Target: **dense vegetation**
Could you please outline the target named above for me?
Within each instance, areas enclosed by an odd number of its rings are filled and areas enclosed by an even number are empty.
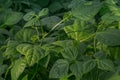
[[[0,80],[120,80],[120,0],[0,0]]]

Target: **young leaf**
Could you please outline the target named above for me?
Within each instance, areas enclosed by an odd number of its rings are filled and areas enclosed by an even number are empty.
[[[103,60],[99,60],[97,61],[98,67],[98,68],[102,70],[112,71],[116,70],[114,69],[114,65],[112,61],[107,59],[101,59]]]
[[[61,78],[67,75],[69,67],[69,65],[68,61],[67,61],[63,59],[58,59],[60,60],[57,60],[50,71],[49,76],[51,78]]]
[[[22,58],[21,58],[17,60],[16,60],[14,65],[12,69],[11,70],[11,79],[14,80],[18,80],[19,77],[23,72],[26,66],[26,60]]]

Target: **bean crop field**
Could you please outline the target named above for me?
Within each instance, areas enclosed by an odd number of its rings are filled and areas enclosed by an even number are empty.
[[[120,80],[120,0],[0,0],[0,80]]]

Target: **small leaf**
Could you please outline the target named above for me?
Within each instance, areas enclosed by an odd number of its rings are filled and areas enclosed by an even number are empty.
[[[31,11],[29,12],[23,16],[23,18],[25,21],[29,21],[30,20],[35,16],[35,12],[33,11]]]
[[[47,15],[49,11],[48,8],[45,8],[41,10],[38,14],[39,18],[40,17]]]
[[[83,63],[83,72],[86,73],[90,72],[91,70],[95,68],[96,64],[96,62],[94,60],[90,60]]]
[[[98,67],[98,68],[102,70],[112,71],[116,70],[114,69],[114,65],[112,61],[107,59],[102,59],[104,60],[99,60],[97,61]]]
[[[52,78],[61,78],[67,75],[69,67],[69,63],[65,60],[64,59],[60,59],[58,60],[57,60],[50,71],[49,77]]]
[[[17,60],[16,60],[14,65],[12,69],[11,70],[11,76],[12,80],[18,80],[19,76],[22,74],[26,66],[26,62],[25,59],[21,58]]]
[[[33,27],[37,21],[37,18],[33,18],[30,20],[26,23],[25,23],[24,27]]]

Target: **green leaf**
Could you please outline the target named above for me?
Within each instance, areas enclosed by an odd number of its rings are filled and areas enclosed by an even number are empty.
[[[10,41],[12,40],[8,41],[7,46],[7,47],[4,53],[3,52],[4,57],[8,57],[8,58],[12,56],[14,56],[19,53],[17,52],[16,47],[19,43],[16,41]]]
[[[106,23],[104,24],[109,24],[115,21],[120,21],[120,17],[115,15],[112,13],[107,13],[101,17],[102,21]]]
[[[0,76],[4,73],[5,73],[6,70],[8,66],[6,65],[1,65],[0,63]]]
[[[95,68],[96,64],[96,62],[94,60],[90,60],[83,63],[83,72],[84,74],[89,72],[93,69]]]
[[[109,29],[107,30],[102,32],[98,32],[96,36],[96,39],[101,43],[103,43],[109,46],[116,46],[120,45],[120,38],[119,33],[120,35],[120,30],[116,29]]]
[[[120,75],[116,73],[117,74],[112,75],[109,79],[106,80],[120,80]]]
[[[76,60],[78,53],[78,52],[77,48],[70,46],[72,47],[63,48],[65,49],[61,52],[63,57],[69,61],[73,61]]]
[[[33,42],[32,39],[33,37],[37,35],[37,33],[34,29],[30,28],[23,28],[25,29],[21,29],[20,31],[15,34],[14,39],[20,42]]]
[[[23,16],[23,18],[25,21],[29,21],[30,20],[35,16],[35,12],[33,11],[31,11],[29,12]]]
[[[36,5],[37,3],[39,7],[40,5],[40,8],[43,7],[47,6],[50,1],[48,0],[31,0],[34,1]]]
[[[84,63],[77,61],[70,66],[70,71],[73,72],[71,73],[77,77],[75,78],[79,78],[80,79],[82,77],[83,73],[83,64]]]
[[[58,60],[57,60],[50,71],[49,76],[51,78],[61,78],[67,75],[69,67],[69,63],[65,60],[64,59],[60,59]]]
[[[23,72],[26,66],[26,60],[22,58],[21,58],[17,60],[16,60],[14,65],[11,70],[11,79],[14,80],[18,80],[19,77]]]
[[[0,79],[0,80],[4,80],[1,76]]]
[[[18,52],[20,52],[20,54],[24,55],[28,65],[31,66],[35,64],[36,62],[37,64],[39,60],[42,59],[48,55],[49,53],[46,48],[46,50],[45,50],[39,46],[37,45],[25,44],[21,44],[19,45],[18,45],[16,49],[17,49]]]
[[[102,70],[112,71],[116,70],[114,69],[114,65],[112,61],[107,59],[102,59],[104,60],[99,60],[97,61],[98,67],[98,68]]]
[[[77,1],[75,2],[79,4],[73,6],[75,7],[72,8],[72,12],[73,16],[76,16],[74,17],[78,18],[82,20],[85,20],[86,21],[91,19],[97,14],[101,7],[101,2],[99,0],[87,1],[82,0],[81,2],[78,0],[74,0]],[[72,4],[72,3],[71,2],[71,4]]]
[[[63,5],[58,1],[53,1],[55,2],[51,3],[49,7],[51,13],[52,12],[53,13],[63,8]]]
[[[46,17],[42,19],[41,20],[42,25],[47,27],[45,28],[48,30],[49,30],[59,22],[60,22],[61,19],[59,17],[55,16],[49,16],[51,17]],[[46,22],[47,22],[47,23],[46,24]]]
[[[28,80],[28,75],[26,75],[21,79],[24,80]]]
[[[70,38],[75,39],[73,40],[81,41],[91,36],[92,35],[93,35],[94,28],[90,26],[94,26],[90,24],[86,24],[84,21],[80,21],[76,19],[72,25],[66,26],[65,25],[64,30]]]
[[[52,56],[48,55],[47,56],[39,61],[40,65],[46,68],[47,68],[51,57]]]
[[[5,22],[5,25],[13,25],[17,23],[22,19],[23,15],[22,13],[18,12],[13,12],[9,15],[8,16]]]
[[[33,18],[30,20],[26,23],[25,23],[24,27],[31,27],[35,26],[35,23],[39,20],[37,18]]]
[[[48,8],[45,8],[41,10],[38,14],[39,18],[40,17],[47,15],[49,12]]]

